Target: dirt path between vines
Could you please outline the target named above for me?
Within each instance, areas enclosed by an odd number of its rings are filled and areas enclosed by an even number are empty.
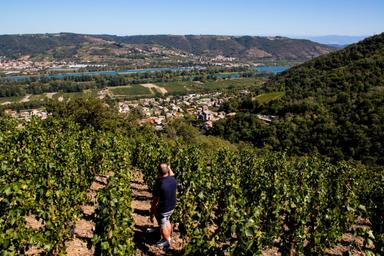
[[[95,228],[95,224],[93,220],[97,206],[97,192],[107,186],[109,177],[111,177],[113,173],[108,173],[104,175],[97,175],[92,183],[90,187],[87,191],[87,202],[81,206],[82,212],[82,216],[78,218],[71,232],[73,235],[71,239],[65,242],[65,249],[66,255],[71,256],[93,256],[95,252],[92,242],[93,237]]]
[[[172,248],[165,250],[160,249],[155,246],[156,242],[160,239],[160,232],[147,233],[146,229],[150,227],[158,227],[156,220],[152,224],[150,221],[150,204],[152,196],[147,186],[144,182],[142,173],[138,171],[134,171],[131,184],[132,194],[132,207],[134,211],[133,215],[135,223],[135,235],[134,240],[136,245],[137,251],[136,256],[159,255],[180,255],[183,249],[184,242],[181,238],[176,225],[175,224],[174,231],[172,238]]]

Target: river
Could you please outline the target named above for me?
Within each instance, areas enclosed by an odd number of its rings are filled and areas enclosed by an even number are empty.
[[[37,78],[60,79],[64,79],[68,77],[94,76],[103,75],[114,76],[121,75],[125,75],[137,73],[145,73],[149,72],[152,73],[168,71],[186,71],[193,70],[193,67],[181,67],[179,68],[156,68],[140,69],[136,69],[117,71],[100,71],[90,72],[68,73],[50,74],[46,75],[36,76],[31,76],[27,75],[23,76],[8,76],[4,78],[9,80],[18,81],[30,80],[32,78]],[[285,66],[259,66],[255,68],[258,72],[264,72],[276,74],[281,73],[289,68]],[[241,76],[237,73],[234,73],[226,75],[217,75],[217,78],[236,78]]]

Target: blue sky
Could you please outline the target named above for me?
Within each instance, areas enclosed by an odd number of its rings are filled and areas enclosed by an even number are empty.
[[[254,35],[282,35],[286,36],[315,35],[370,35],[379,33],[384,31],[384,0],[262,0],[169,0],[111,0],[105,1],[93,0],[3,0],[0,3],[0,34],[39,33],[72,32],[76,33],[129,35],[142,34],[209,34]]]

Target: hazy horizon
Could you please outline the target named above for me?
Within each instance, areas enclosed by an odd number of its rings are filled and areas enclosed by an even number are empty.
[[[338,35],[347,36],[367,36],[383,32],[384,24],[384,1],[372,0],[366,3],[356,0],[347,0],[312,2],[301,0],[285,1],[281,0],[263,1],[240,0],[235,3],[228,0],[219,1],[215,0],[208,1],[198,0],[191,2],[182,2],[174,0],[135,2],[130,2],[119,0],[102,1],[98,0],[91,1],[87,0],[80,1],[70,0],[63,2],[44,0],[29,1],[25,0],[17,0],[0,3],[2,14],[0,18],[0,34],[38,34],[66,32],[88,34],[141,35],[166,34],[183,35],[191,34],[216,35],[233,35],[305,37]]]
[[[81,32],[67,31],[47,32],[25,33],[0,33],[0,35],[23,35],[46,34],[73,34],[96,35],[100,35],[125,36],[146,36],[159,35],[182,36],[186,36],[190,35],[199,36],[240,36],[238,37],[244,36],[277,37],[286,37],[290,38],[303,37],[326,37],[330,36],[341,37],[367,37],[383,33],[384,31],[382,32],[372,34],[368,34],[348,35],[340,33],[341,34],[323,34],[319,35],[311,34],[231,34],[209,33],[178,33],[180,34],[172,33],[149,33],[127,34],[120,34],[103,32],[101,33],[91,33]]]
[[[0,34],[0,36],[7,35],[28,35],[63,34],[68,34],[91,35],[96,36],[100,35],[123,36],[158,36],[162,35],[175,36],[190,36],[188,35],[197,36],[231,36],[240,37],[244,36],[265,37],[285,37],[293,39],[301,39],[308,40],[319,43],[323,44],[334,45],[341,45],[339,46],[355,43],[373,35],[353,35],[355,36],[347,35],[321,35],[317,36],[309,35],[254,35],[246,34],[242,35],[230,34],[161,34],[163,33],[155,34],[141,34],[123,35],[104,33],[83,33],[62,31],[62,32],[38,33],[33,33],[19,34],[21,33],[13,34]]]

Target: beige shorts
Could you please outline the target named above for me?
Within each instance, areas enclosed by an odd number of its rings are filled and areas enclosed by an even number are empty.
[[[170,220],[169,222],[171,216],[173,212],[173,210],[168,212],[162,213],[157,213],[156,215],[156,219],[158,223],[161,228],[164,228],[165,225],[170,222]]]

